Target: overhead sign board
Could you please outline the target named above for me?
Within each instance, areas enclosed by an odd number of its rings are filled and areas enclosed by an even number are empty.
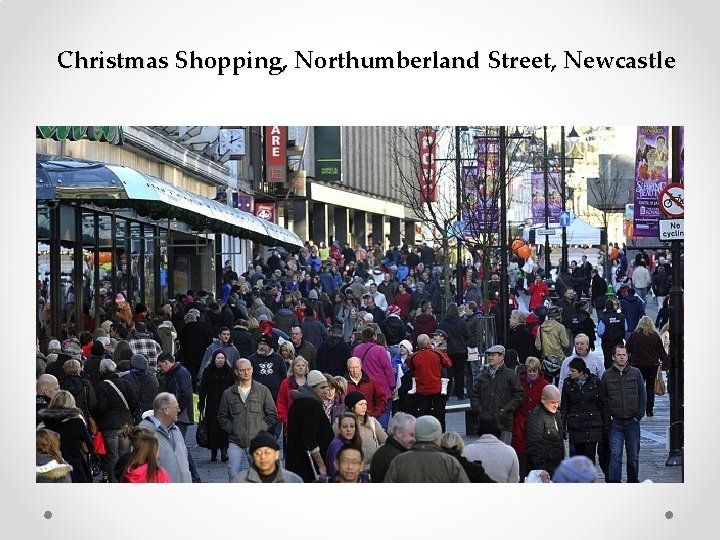
[[[661,219],[659,222],[659,239],[662,241],[684,241],[684,219]]]
[[[556,234],[556,230],[554,229],[550,229],[540,228],[536,230],[536,235],[552,236]]]

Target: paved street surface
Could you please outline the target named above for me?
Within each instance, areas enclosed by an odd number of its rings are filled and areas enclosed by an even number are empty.
[[[655,397],[654,417],[641,420],[641,443],[639,476],[641,481],[648,480],[657,483],[682,483],[682,466],[668,467],[665,464],[669,454],[667,440],[669,423],[669,395]],[[203,482],[216,483],[228,483],[227,463],[210,461],[210,451],[195,445],[195,427],[191,426],[187,435],[188,444]],[[465,434],[465,416],[463,412],[455,412],[446,415],[446,430],[460,433],[467,444],[476,438],[475,434]],[[657,312],[657,306],[653,298],[649,297],[645,312],[654,322]],[[448,400],[448,405],[455,405],[469,401],[458,402],[454,396]],[[598,466],[598,481],[602,482],[605,477]],[[625,481],[625,466],[623,462],[623,481]],[[595,349],[600,349],[598,341]],[[526,302],[530,299],[524,296]]]

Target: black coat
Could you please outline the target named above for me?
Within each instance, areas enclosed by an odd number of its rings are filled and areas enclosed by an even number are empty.
[[[80,410],[76,408],[68,409],[44,409],[40,414],[46,428],[56,432],[60,435],[61,451],[64,460],[74,468],[71,474],[72,483],[89,483],[93,481],[89,465],[86,458],[81,449],[81,445],[84,441],[88,448],[92,449],[93,443]]]
[[[178,339],[180,346],[180,357],[184,364],[192,366],[200,366],[206,350],[208,346],[212,343],[212,338],[209,327],[205,324],[201,322],[196,321],[187,323],[178,333]]]
[[[406,338],[406,327],[404,322],[399,317],[393,316],[388,316],[380,325],[381,330],[385,336],[388,346],[397,345]]]
[[[59,383],[62,390],[69,391],[75,399],[76,407],[81,410],[86,419],[90,411],[94,410],[97,403],[95,390],[88,376],[82,372],[78,375],[67,375],[62,378]]]
[[[551,476],[564,458],[564,444],[562,428],[560,422],[559,414],[554,415],[547,411],[541,403],[532,410],[528,416],[525,429],[526,449],[526,455],[528,462],[528,470],[542,469],[548,472]]]
[[[565,379],[563,386],[560,413],[561,418],[560,423],[562,431],[568,431],[570,443],[601,442],[603,429],[609,425],[609,419],[605,417],[605,406],[601,380],[591,372],[582,386],[569,377]]]
[[[465,321],[457,315],[448,315],[440,322],[438,328],[444,331],[447,335],[447,354],[451,355],[464,353],[467,354],[467,347],[466,343],[470,336],[469,330]]]
[[[203,373],[199,391],[198,409],[204,412],[204,418],[208,433],[209,449],[219,449],[228,447],[228,435],[220,426],[218,420],[218,412],[221,399],[224,391],[235,383],[235,376],[233,371],[226,362],[222,368],[218,368],[212,360]]]
[[[447,449],[443,448],[444,451],[457,459],[467,475],[471,483],[497,483],[489,476],[488,476],[481,462],[479,461],[470,461],[464,456],[458,456],[448,451]]]
[[[334,376],[341,376],[347,371],[347,361],[351,355],[349,345],[343,340],[341,336],[332,336],[321,344],[317,351],[315,363],[315,368],[323,373],[328,373]]]
[[[329,446],[334,436],[333,430],[319,398],[315,398],[313,390],[305,386],[292,393],[293,401],[288,414],[288,421],[287,444],[285,452],[286,462],[286,468],[302,477],[304,482],[308,483],[315,480],[308,451],[318,447],[321,455],[324,460]]]
[[[133,413],[135,423],[140,424],[142,412],[153,409],[153,403],[155,398],[158,393],[158,382],[156,377],[145,370],[133,368],[121,377],[128,380],[135,390],[138,397],[138,405]]]
[[[509,330],[506,348],[516,350],[518,354],[518,360],[520,364],[524,364],[528,356],[532,356],[540,358],[540,354],[535,347],[535,340],[526,324],[521,324]]]
[[[138,396],[130,382],[113,372],[99,383],[96,389],[97,405],[95,410],[91,411],[97,422],[99,431],[109,429],[121,429],[126,425],[132,426],[134,422],[132,413],[138,406]],[[126,406],[120,396],[106,380],[111,381],[124,396],[128,406]]]
[[[256,349],[252,333],[247,329],[243,329],[239,327],[235,327],[231,329],[231,341],[240,354],[240,358],[247,358],[254,353]]]

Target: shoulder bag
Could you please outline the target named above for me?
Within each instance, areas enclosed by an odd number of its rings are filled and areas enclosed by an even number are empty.
[[[204,417],[204,411],[201,411],[199,420],[196,429],[196,434],[195,434],[197,446],[204,448],[209,448],[209,438],[207,428]]]
[[[654,391],[657,396],[663,396],[666,392],[666,386],[662,374],[662,366],[659,364],[658,368],[655,382]]]

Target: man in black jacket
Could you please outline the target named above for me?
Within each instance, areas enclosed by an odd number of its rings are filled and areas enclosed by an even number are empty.
[[[551,476],[564,458],[564,437],[560,423],[560,416],[558,412],[561,401],[561,392],[553,385],[547,385],[542,389],[541,402],[530,413],[527,419],[525,430],[526,452],[528,463],[528,470],[545,470]]]
[[[328,373],[334,376],[341,376],[345,373],[347,362],[351,355],[349,346],[342,338],[343,326],[335,324],[332,328],[332,332],[330,338],[322,343],[317,351],[316,364],[316,369],[323,373]]]
[[[390,420],[387,431],[388,437],[385,443],[379,447],[373,455],[370,466],[370,480],[374,483],[382,483],[384,479],[391,461],[396,456],[410,449],[415,441],[414,426],[415,428],[415,417],[406,413],[398,412]]]
[[[608,299],[605,306],[605,310],[599,317],[597,328],[597,334],[601,337],[601,341],[604,359],[604,365],[605,369],[609,369],[612,364],[612,351],[615,346],[624,344],[624,337],[627,330],[627,326],[624,313],[617,311],[616,301],[612,299]]]
[[[626,463],[628,483],[639,483],[640,421],[645,416],[647,398],[645,384],[640,370],[628,364],[628,354],[625,346],[617,345],[613,351],[613,366],[604,372],[602,378],[605,401],[610,418],[610,426],[608,436],[610,455],[606,482],[621,482],[623,447],[627,449]]]

